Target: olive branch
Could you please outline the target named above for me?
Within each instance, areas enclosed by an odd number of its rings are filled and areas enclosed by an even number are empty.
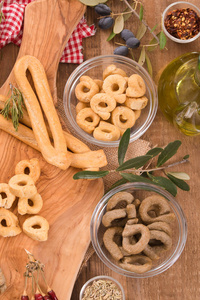
[[[73,179],[95,179],[104,177],[109,174],[113,172],[117,172],[122,178],[112,185],[111,189],[122,184],[129,182],[141,182],[154,184],[162,187],[169,192],[175,197],[177,193],[177,187],[185,191],[189,191],[190,189],[189,185],[185,181],[190,179],[189,175],[183,172],[167,172],[166,169],[181,164],[188,162],[189,155],[185,155],[182,160],[168,165],[163,166],[169,159],[177,153],[177,151],[182,144],[180,140],[175,140],[174,142],[170,142],[167,146],[163,148],[159,147],[155,147],[148,151],[145,155],[136,157],[128,160],[124,162],[125,157],[128,147],[130,139],[130,129],[127,129],[123,135],[120,141],[118,149],[118,160],[119,166],[115,170],[95,171],[81,171],[77,173],[73,176]],[[153,164],[153,161],[158,156],[156,164],[155,162],[155,167],[148,169],[139,169],[144,167],[148,163]],[[165,177],[163,176],[155,176],[153,172],[160,171],[161,169],[164,173]]]
[[[121,37],[125,40],[126,44],[115,42],[115,44],[119,46],[114,50],[114,54],[117,54],[125,56],[130,55],[133,60],[136,60],[134,54],[133,49],[140,47],[141,51],[137,63],[142,66],[146,63],[147,69],[151,77],[153,72],[151,62],[149,57],[147,53],[155,50],[158,46],[162,51],[166,45],[166,37],[163,31],[162,24],[160,30],[156,35],[154,32],[158,26],[158,23],[151,29],[148,25],[143,18],[144,7],[140,1],[136,0],[129,1],[125,0],[119,0],[125,3],[127,7],[124,11],[115,13],[111,11],[110,7],[104,4],[108,0],[78,0],[82,3],[88,6],[95,7],[95,11],[100,15],[98,24],[101,29],[105,29],[112,28],[112,31],[108,37],[106,41],[110,41],[114,39],[116,35],[121,34]],[[135,35],[133,34],[134,40],[128,42],[122,35],[124,29],[125,23],[133,14],[140,20],[140,24]],[[147,45],[140,44],[140,41],[147,32],[148,31],[153,37]]]

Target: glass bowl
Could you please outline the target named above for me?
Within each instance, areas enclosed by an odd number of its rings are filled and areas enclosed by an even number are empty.
[[[79,300],[82,300],[83,299],[84,293],[87,287],[93,284],[94,281],[101,280],[108,280],[113,282],[118,288],[121,291],[122,295],[122,300],[125,300],[125,295],[122,285],[115,279],[111,277],[102,275],[103,276],[97,276],[92,278],[85,283],[81,289],[79,297]]]
[[[179,39],[173,36],[166,30],[164,22],[166,17],[169,12],[171,12],[176,9],[189,8],[194,10],[198,15],[200,18],[200,10],[198,7],[191,3],[184,1],[179,1],[173,3],[168,6],[167,6],[162,15],[162,24],[163,30],[166,36],[170,39],[175,42],[184,44],[189,43],[194,41],[200,37],[200,31],[197,35],[190,39],[184,40]]]
[[[90,228],[92,244],[97,254],[104,264],[111,269],[116,272],[120,274],[128,277],[137,278],[145,278],[154,276],[160,274],[165,271],[173,265],[177,260],[181,254],[184,248],[186,242],[187,236],[187,226],[185,217],[183,212],[181,208],[173,196],[162,188],[159,187],[152,184],[134,182],[136,183],[128,183],[115,188],[106,194],[104,196],[100,201],[96,207],[92,216]],[[151,270],[141,274],[129,271],[122,269],[112,257],[106,249],[103,244],[103,235],[105,231],[105,228],[102,224],[102,218],[106,211],[107,203],[110,197],[117,193],[122,191],[126,191],[132,193],[135,199],[139,199],[141,200],[153,194],[159,194],[167,199],[169,203],[171,210],[175,215],[175,222],[172,223],[172,228],[173,232],[172,239],[172,245],[171,249],[162,253],[160,259],[156,261],[154,261]]]
[[[90,59],[86,61],[76,68],[69,78],[65,86],[63,100],[64,107],[67,121],[67,125],[70,131],[76,136],[89,143],[97,145],[101,147],[116,147],[119,145],[119,141],[106,142],[97,140],[91,135],[81,129],[76,122],[76,116],[75,107],[78,101],[75,96],[75,88],[78,83],[81,76],[86,75],[92,78],[97,79],[102,79],[103,72],[106,67],[112,64],[114,64],[119,68],[123,69],[127,74],[129,76],[135,73],[139,74],[143,79],[146,85],[146,97],[149,99],[148,104],[142,111],[140,118],[136,122],[134,126],[132,127],[131,132],[130,143],[142,136],[149,127],[153,121],[157,111],[158,103],[157,91],[154,83],[152,79],[145,69],[137,63],[131,59],[122,56],[116,55],[107,55],[105,56],[98,56]]]

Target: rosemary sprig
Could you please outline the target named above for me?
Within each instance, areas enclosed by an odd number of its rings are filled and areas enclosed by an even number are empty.
[[[5,17],[2,10],[4,2],[5,1],[1,1],[0,4],[0,24],[2,21],[3,18],[5,21]]]
[[[13,125],[16,131],[18,130],[19,122],[20,119],[23,118],[23,108],[25,108],[25,105],[21,92],[15,87],[10,83],[9,86],[10,84],[11,95],[5,103],[5,105],[3,109],[2,109],[0,113],[6,118],[9,119],[11,115],[11,117]]]

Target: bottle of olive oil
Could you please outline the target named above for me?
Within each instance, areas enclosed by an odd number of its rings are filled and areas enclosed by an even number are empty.
[[[161,109],[165,116],[179,128],[184,134],[192,136],[200,134],[200,53],[194,52],[192,53],[188,53],[181,56],[172,61],[165,69],[162,74],[160,78],[158,88],[158,92],[159,104]]]

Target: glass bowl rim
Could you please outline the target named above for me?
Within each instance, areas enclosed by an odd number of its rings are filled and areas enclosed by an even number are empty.
[[[124,276],[134,278],[148,278],[162,273],[168,269],[177,261],[181,254],[185,246],[187,238],[187,225],[186,218],[183,211],[181,207],[172,195],[161,187],[152,184],[140,182],[133,182],[131,183],[127,183],[114,188],[104,195],[96,206],[91,219],[90,228],[90,232],[92,244],[95,251],[98,256],[105,265],[117,273]],[[177,211],[175,211],[176,219],[178,223],[179,231],[179,235],[177,244],[174,251],[164,264],[162,263],[157,266],[155,270],[151,270],[142,274],[134,273],[121,268],[115,264],[110,261],[104,253],[101,248],[98,242],[97,233],[97,228],[95,225],[95,220],[99,218],[99,214],[101,213],[103,208],[107,201],[110,197],[118,192],[133,188],[141,189],[145,190],[144,187],[145,187],[147,191],[155,192],[163,196],[169,200],[173,205]],[[95,242],[97,239],[97,243]]]
[[[186,44],[194,41],[198,38],[200,37],[200,30],[199,33],[197,35],[192,38],[187,40],[183,40],[173,37],[166,29],[164,24],[165,16],[168,10],[174,6],[183,4],[190,5],[194,8],[199,15],[200,18],[200,10],[197,6],[192,3],[184,1],[177,1],[172,3],[166,7],[162,14],[162,24],[163,30],[166,36],[173,41],[179,43]]]
[[[135,68],[139,68],[139,71],[144,74],[145,78],[147,79],[150,84],[151,92],[154,100],[152,102],[151,114],[148,114],[144,124],[139,129],[137,133],[130,137],[130,143],[140,138],[148,129],[152,123],[156,115],[158,107],[158,95],[156,85],[155,83],[147,71],[140,65],[136,62],[129,58],[120,55],[116,55],[112,54],[113,55],[104,55],[96,56],[85,61],[81,64],[72,72],[67,81],[65,85],[63,96],[63,104],[66,118],[67,117],[71,125],[74,129],[77,135],[88,143],[96,145],[102,147],[118,147],[120,140],[116,141],[108,142],[97,140],[91,136],[87,133],[80,129],[70,111],[70,102],[65,99],[67,94],[69,97],[71,87],[74,80],[81,70],[87,65],[104,59],[108,60],[114,58],[120,62],[121,62],[133,65]],[[110,62],[113,63],[115,62]]]
[[[79,298],[79,300],[82,300],[82,297],[85,289],[89,284],[95,280],[98,280],[104,278],[112,281],[118,285],[122,293],[122,295],[123,299],[121,300],[125,300],[125,295],[124,290],[120,282],[114,278],[106,275],[99,275],[91,278],[87,281],[86,282],[82,287],[80,291]]]

